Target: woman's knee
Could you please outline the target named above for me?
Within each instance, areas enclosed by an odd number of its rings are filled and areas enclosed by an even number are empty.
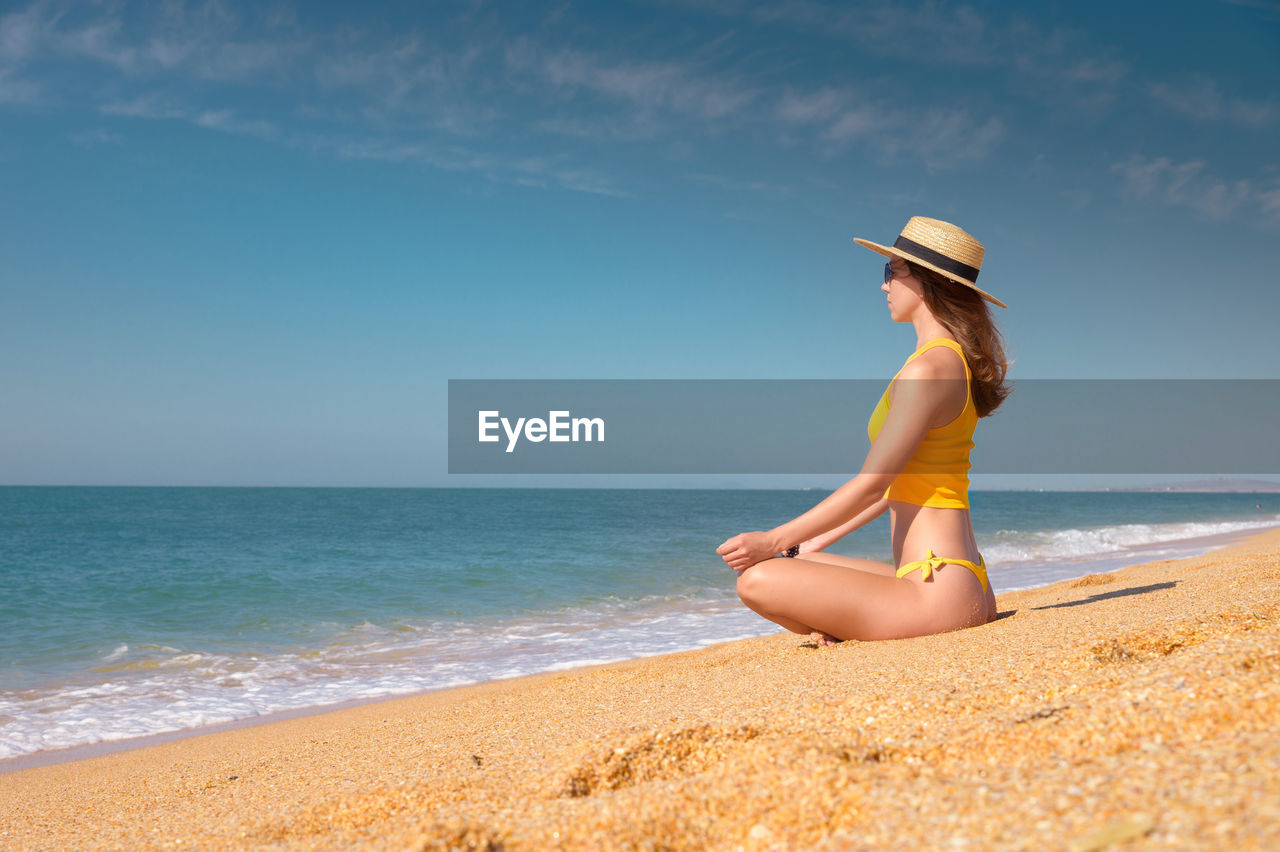
[[[774,584],[777,572],[776,566],[772,564],[775,560],[770,559],[760,562],[740,572],[736,586],[738,595],[743,602],[749,605],[762,602],[768,599],[770,589]]]

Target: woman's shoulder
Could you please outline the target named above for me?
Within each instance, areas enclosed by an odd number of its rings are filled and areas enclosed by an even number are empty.
[[[967,373],[965,361],[956,342],[945,338],[939,338],[927,343],[908,360],[899,375],[911,379],[964,379]]]

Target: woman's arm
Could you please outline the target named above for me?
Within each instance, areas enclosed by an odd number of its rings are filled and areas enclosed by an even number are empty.
[[[800,544],[800,554],[819,552],[824,550],[853,531],[872,521],[884,513],[888,508],[888,499],[882,498],[867,509],[840,527],[823,533]]]
[[[909,462],[948,397],[947,382],[926,380],[953,377],[941,374],[933,359],[922,357],[909,363],[900,374],[893,388],[889,411],[879,434],[870,450],[859,474],[804,514],[767,532],[743,533],[728,540],[716,550],[731,568],[741,570],[804,541],[837,529],[855,520],[883,499],[888,487]]]

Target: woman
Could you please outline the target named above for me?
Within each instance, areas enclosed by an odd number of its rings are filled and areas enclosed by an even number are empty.
[[[855,241],[889,258],[882,286],[893,321],[913,324],[918,346],[884,393],[867,426],[873,444],[859,474],[808,512],[768,532],[746,532],[729,539],[716,550],[739,575],[736,588],[743,602],[761,615],[796,633],[820,633],[822,641],[888,639],[932,634],[987,623],[996,617],[996,605],[974,537],[968,507],[969,454],[977,418],[991,414],[1008,394],[1002,341],[983,300],[1007,307],[975,284],[984,254],[982,245],[959,227],[937,220],[914,216],[891,248],[861,239]],[[822,552],[829,545],[888,510],[895,566]]]

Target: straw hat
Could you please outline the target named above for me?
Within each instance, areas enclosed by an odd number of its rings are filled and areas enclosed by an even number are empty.
[[[983,245],[966,232],[953,224],[925,217],[911,217],[892,247],[880,245],[861,238],[854,238],[855,242],[887,257],[897,257],[911,261],[941,274],[951,280],[971,288],[987,300],[1003,308],[1007,308],[1006,304],[975,285],[984,255]]]

